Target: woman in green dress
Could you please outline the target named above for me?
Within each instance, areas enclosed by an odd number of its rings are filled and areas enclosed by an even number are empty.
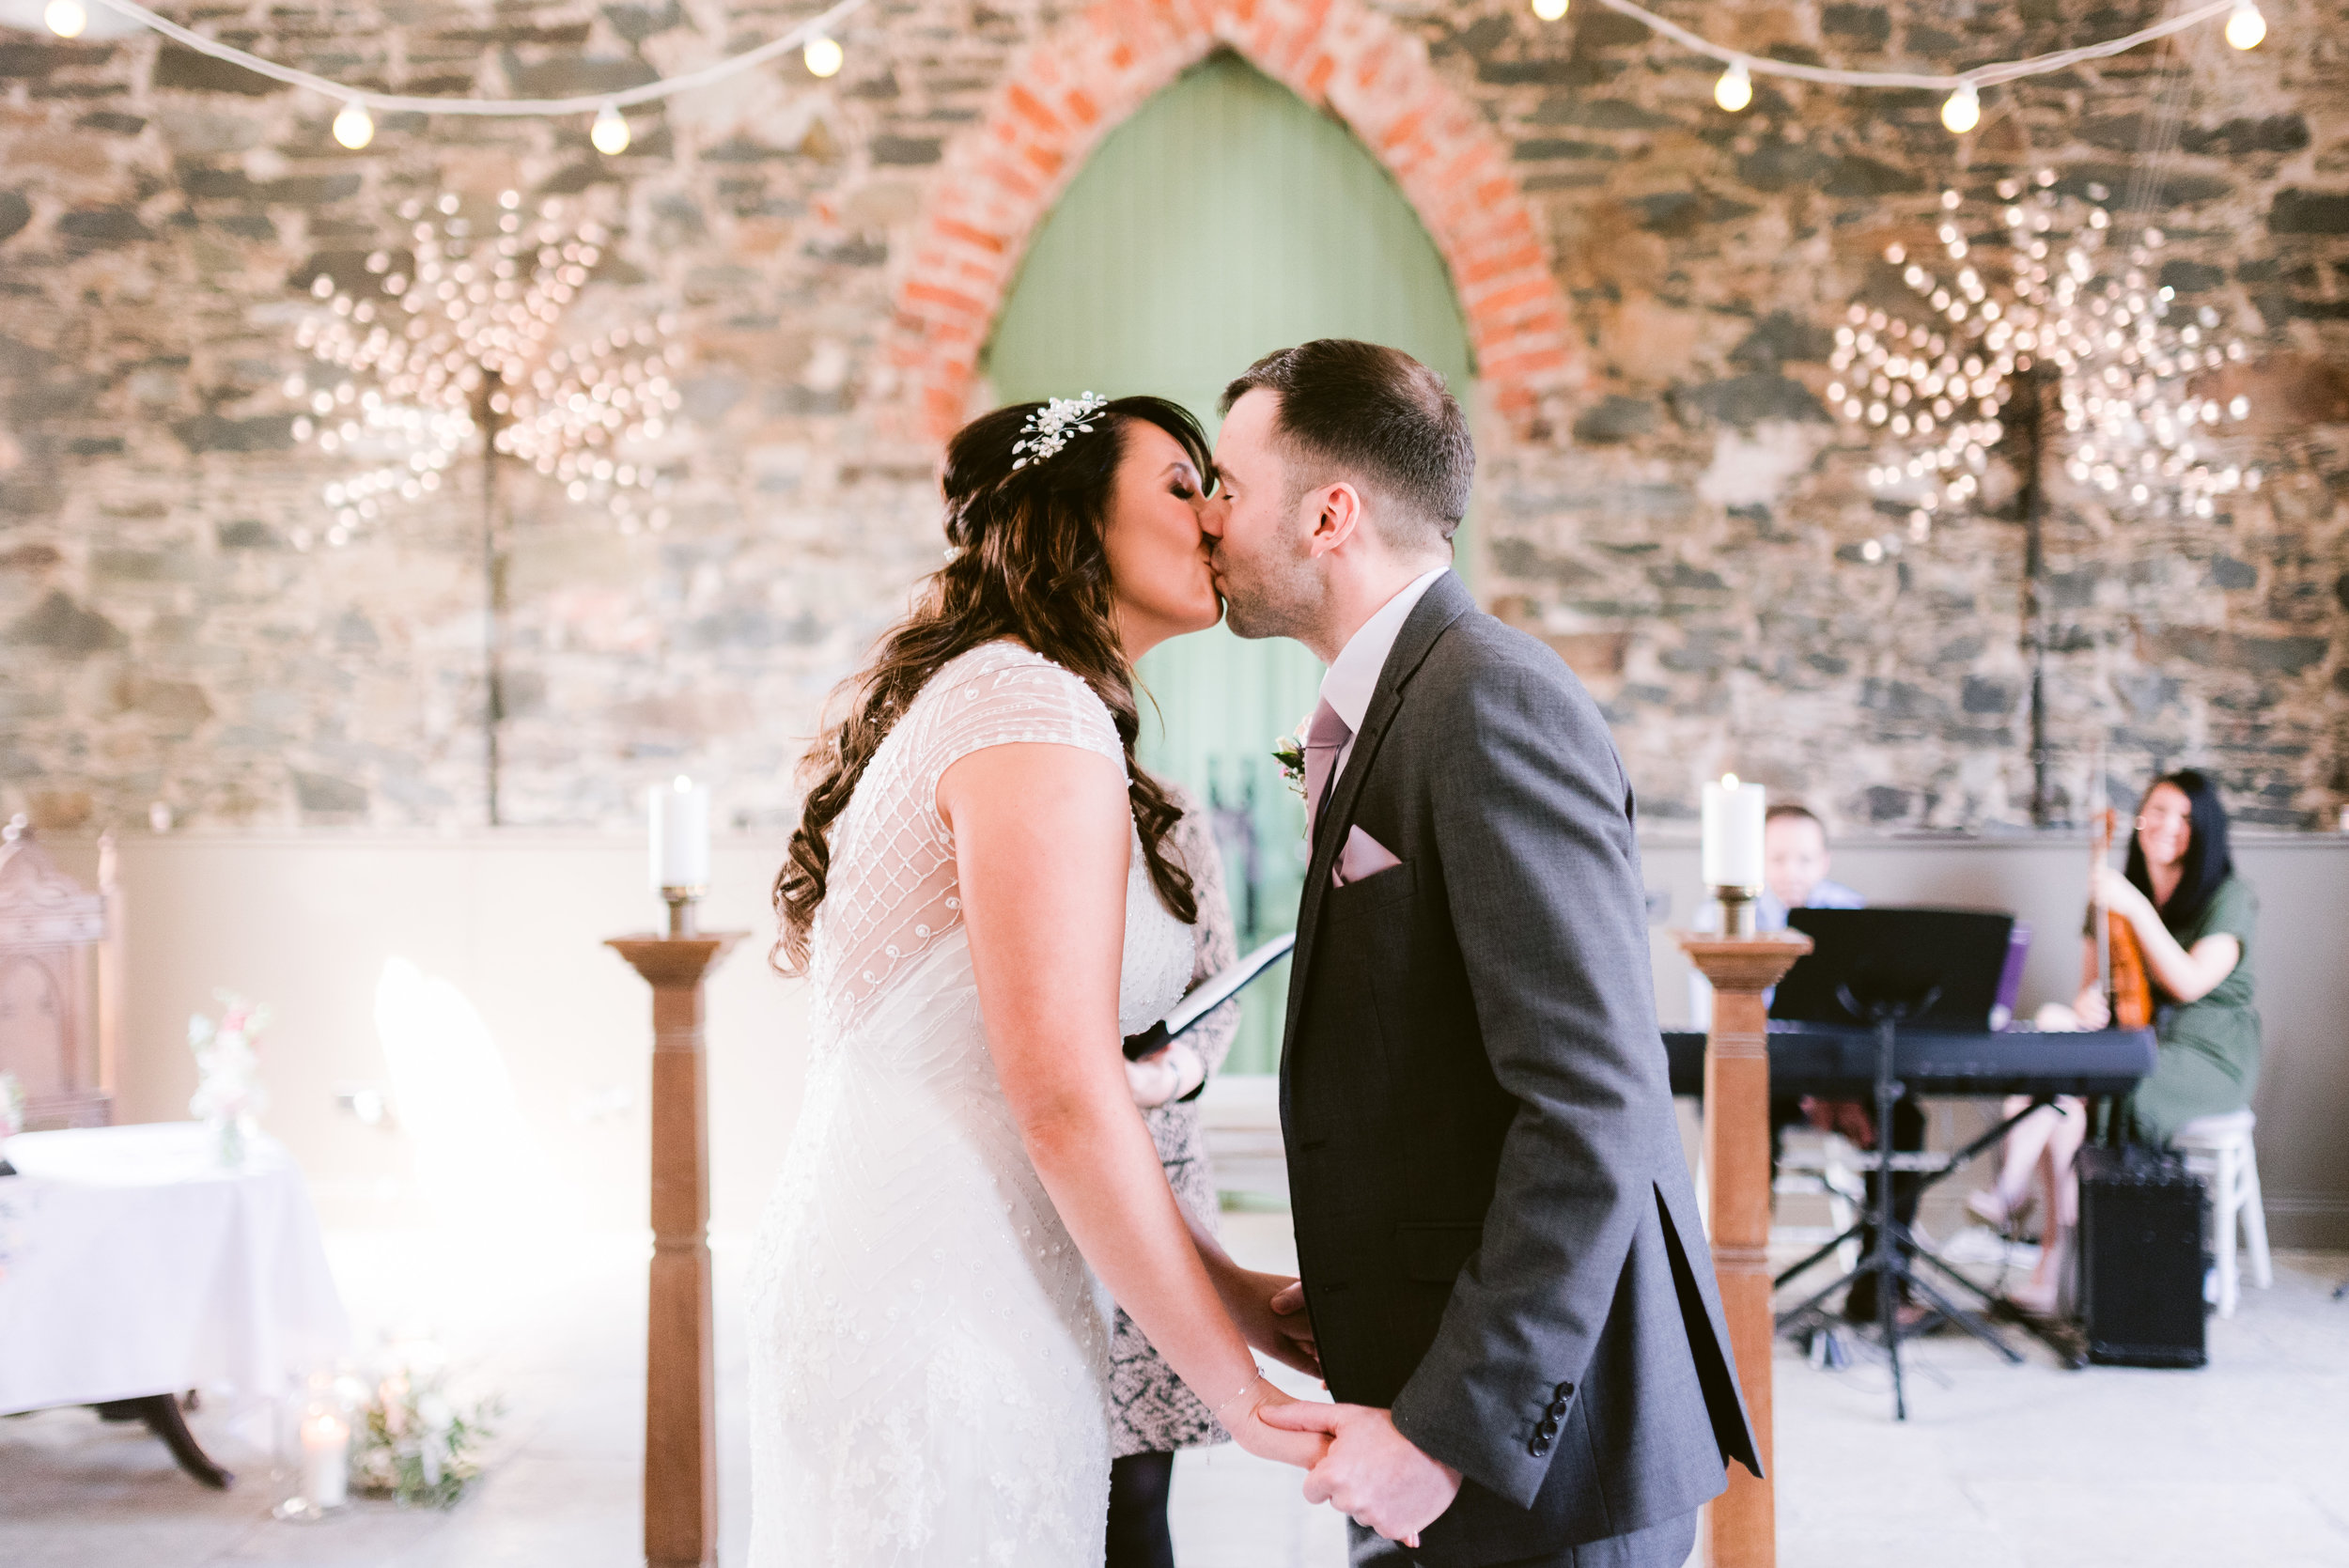
[[[2249,955],[2258,907],[2253,890],[2232,868],[2227,818],[2215,784],[2201,772],[2187,768],[2157,780],[2141,803],[2123,875],[2099,867],[2099,891],[2108,908],[2126,919],[2138,936],[2155,994],[2158,1052],[2155,1072],[2117,1104],[2109,1131],[2116,1141],[2166,1145],[2188,1121],[2246,1109],[2257,1085],[2263,1046]],[[2096,982],[2092,942],[2085,986],[2076,1005],[2084,1027],[2103,1028],[2109,1013]]]
[[[2257,911],[2255,893],[2232,869],[2227,817],[2215,784],[2200,771],[2186,768],[2155,781],[2140,805],[2123,872],[2098,866],[2096,893],[2105,908],[2127,920],[2142,950],[2155,1001],[2157,1052],[2155,1071],[2114,1106],[2106,1129],[2113,1141],[2167,1145],[2186,1123],[2247,1108],[2257,1084],[2262,1043],[2249,953]],[[2078,1208],[2072,1158],[2088,1132],[2087,1107],[2068,1098],[2029,1119],[2009,1135],[2003,1170],[1996,1188],[1976,1195],[1973,1211],[2005,1229],[2015,1221],[2026,1182],[2036,1166],[2049,1201],[2040,1262],[2028,1281],[2009,1288],[2006,1299],[2024,1311],[2045,1315],[2058,1311]],[[2082,988],[2073,1006],[2079,1029],[2105,1029],[2111,1017],[2093,934],[2084,939]]]

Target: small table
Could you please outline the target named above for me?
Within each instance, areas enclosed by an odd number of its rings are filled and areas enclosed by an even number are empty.
[[[349,1349],[350,1329],[302,1172],[280,1144],[263,1135],[251,1140],[241,1169],[220,1167],[215,1134],[197,1123],[168,1123],[23,1134],[6,1141],[5,1156],[20,1173],[0,1179],[0,1415],[68,1405],[94,1405],[111,1418],[145,1420],[169,1445],[185,1470],[209,1485],[225,1486],[231,1478],[202,1452],[181,1421],[177,1396],[185,1389],[226,1389],[247,1397],[275,1398]]]

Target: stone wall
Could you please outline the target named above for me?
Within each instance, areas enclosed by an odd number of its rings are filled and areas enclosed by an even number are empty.
[[[199,825],[449,825],[481,819],[484,601],[477,465],[334,549],[316,540],[335,460],[293,435],[303,283],[401,237],[407,198],[559,195],[602,212],[619,233],[564,320],[580,336],[674,314],[687,426],[663,459],[665,528],[632,532],[524,474],[505,479],[511,567],[502,797],[507,821],[617,824],[642,784],[683,767],[716,782],[723,819],[769,830],[792,817],[791,768],[823,697],[935,558],[931,439],[905,361],[906,299],[949,170],[1002,127],[1024,66],[1088,28],[1250,39],[1247,19],[1279,12],[1292,39],[1358,29],[1346,6],[1212,0],[1074,8],[880,1],[848,28],[848,69],[819,84],[790,62],[635,117],[630,151],[606,160],[573,124],[385,116],[370,147],[348,153],[328,133],[334,106],[148,39],[73,42],[0,32],[0,803],[56,822],[144,822],[151,800]],[[1485,430],[1480,588],[1499,611],[1548,635],[1608,704],[1652,821],[1690,816],[1698,779],[1725,766],[1807,795],[1845,826],[2001,827],[2030,819],[2020,523],[2012,474],[1995,463],[1982,508],[1914,542],[1867,489],[1874,449],[1822,407],[1831,328],[1852,298],[1884,287],[1883,246],[1929,243],[1940,192],[2051,166],[2075,189],[2101,179],[2170,235],[2169,282],[2233,316],[2253,349],[2251,431],[2269,482],[2203,523],[2150,522],[2051,485],[2046,704],[2060,815],[2078,798],[2099,736],[2123,784],[2180,761],[2215,767],[2247,821],[2330,827],[2349,786],[2349,103],[2339,45],[2349,4],[2269,5],[2269,41],[2238,55],[2215,32],[1988,95],[1981,131],[1951,138],[1930,96],[1757,85],[1745,115],[1713,107],[1711,70],[1592,0],[1547,26],[1515,5],[1384,0],[1369,8],[1473,117],[1462,135],[1507,149],[1503,194],[1523,204],[1564,300],[1573,363]],[[771,37],[804,8],[289,4],[197,13],[223,37],[341,80],[427,92],[606,91]],[[1730,44],[1807,59],[1956,67],[2122,32],[2155,8],[1917,4],[1672,8]]]

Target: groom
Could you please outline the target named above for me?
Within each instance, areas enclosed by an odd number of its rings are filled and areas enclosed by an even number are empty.
[[[1630,788],[1596,705],[1551,649],[1480,612],[1449,565],[1474,466],[1465,418],[1439,377],[1398,349],[1324,339],[1267,356],[1228,386],[1217,460],[1222,491],[1205,520],[1235,633],[1296,638],[1330,666],[1304,748],[1312,852],[1292,970],[1281,1091],[1302,1287],[1334,1405],[1291,1405],[1280,1423],[1331,1435],[1306,1494],[1352,1514],[1354,1564],[1679,1568],[1692,1548],[1700,1505],[1724,1489],[1727,1459],[1759,1471],[1672,1111],[1652,988]]]

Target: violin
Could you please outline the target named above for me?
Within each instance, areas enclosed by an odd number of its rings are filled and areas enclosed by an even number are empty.
[[[2097,891],[2096,871],[2108,863],[2116,826],[2116,812],[2108,804],[2092,811],[2091,897],[2092,928],[2097,941],[2099,981],[2110,1002],[2112,1027],[2123,1029],[2151,1028],[2154,1021],[2154,1004],[2149,974],[2138,935],[2126,917],[2108,908]]]

